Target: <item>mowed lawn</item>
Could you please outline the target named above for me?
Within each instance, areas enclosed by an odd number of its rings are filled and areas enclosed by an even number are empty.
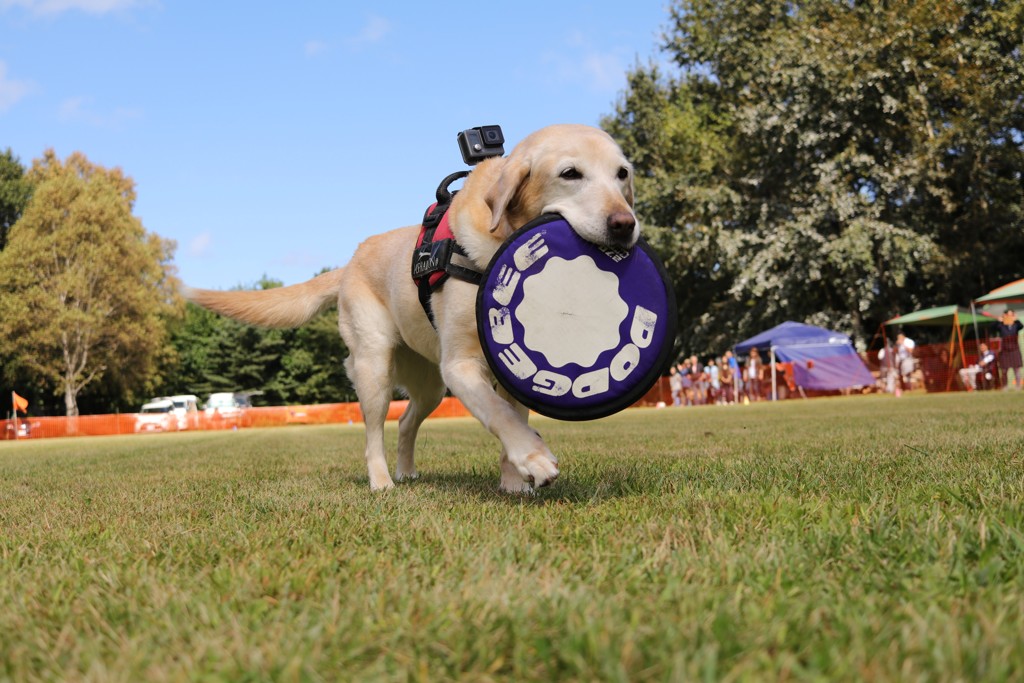
[[[498,494],[497,443],[475,421],[441,418],[425,425],[420,440],[420,480],[384,494],[370,493],[362,457],[362,427],[347,425],[0,443],[0,680],[621,681],[720,680],[1021,680],[1024,676],[1024,393],[838,398],[742,406],[630,411],[593,423],[533,422],[561,458],[562,478],[533,498]]]

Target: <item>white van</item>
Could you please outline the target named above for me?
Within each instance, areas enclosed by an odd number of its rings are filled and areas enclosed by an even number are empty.
[[[174,404],[168,399],[163,398],[150,401],[142,406],[136,418],[135,425],[135,432],[160,432],[177,430],[177,418],[174,412]]]
[[[199,420],[198,397],[194,395],[177,395],[165,398],[171,401],[174,407],[173,411],[177,419],[177,429],[182,430],[199,428]]]
[[[205,404],[205,417],[217,424],[224,424],[238,426],[247,426],[246,413],[248,408],[252,407],[248,394],[232,392],[221,392],[211,394]]]

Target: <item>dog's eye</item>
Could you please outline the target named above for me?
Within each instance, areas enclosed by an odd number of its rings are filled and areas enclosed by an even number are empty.
[[[582,174],[574,167],[570,167],[560,172],[560,178],[568,180],[578,180],[583,178]]]
[[[629,176],[629,170],[624,166],[619,169],[617,176],[618,180],[626,180]]]

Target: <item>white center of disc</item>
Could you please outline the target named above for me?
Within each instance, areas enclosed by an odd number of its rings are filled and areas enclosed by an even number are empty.
[[[559,368],[573,362],[585,368],[592,366],[602,352],[615,348],[620,344],[619,327],[628,314],[629,308],[619,295],[617,276],[599,268],[590,256],[580,256],[570,261],[559,257],[550,257],[540,272],[527,278],[523,285],[523,299],[514,313],[524,328],[524,343],[529,349],[543,354],[552,367]]]

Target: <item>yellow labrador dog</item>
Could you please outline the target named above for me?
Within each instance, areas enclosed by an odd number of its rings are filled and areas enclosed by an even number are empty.
[[[502,444],[500,489],[511,492],[528,492],[551,483],[559,474],[556,458],[527,421],[529,411],[498,389],[480,346],[475,317],[476,286],[451,277],[432,297],[436,331],[420,305],[409,268],[420,226],[402,228],[369,238],[360,245],[348,265],[296,285],[260,291],[220,291],[186,288],[185,295],[197,304],[249,324],[271,327],[298,327],[334,301],[338,303],[340,332],[351,353],[345,365],[358,396],[366,427],[366,456],[371,490],[394,487],[385,456],[384,423],[395,385],[404,388],[411,401],[400,419],[396,480],[415,478],[414,443],[422,420],[439,405],[447,387]],[[452,202],[449,215],[452,232],[477,267],[483,271],[502,242],[519,227],[544,213],[560,213],[580,236],[595,244],[623,248],[633,247],[640,231],[633,209],[633,169],[614,140],[600,129],[579,125],[555,125],[530,134],[504,158],[487,158],[472,172]]]

